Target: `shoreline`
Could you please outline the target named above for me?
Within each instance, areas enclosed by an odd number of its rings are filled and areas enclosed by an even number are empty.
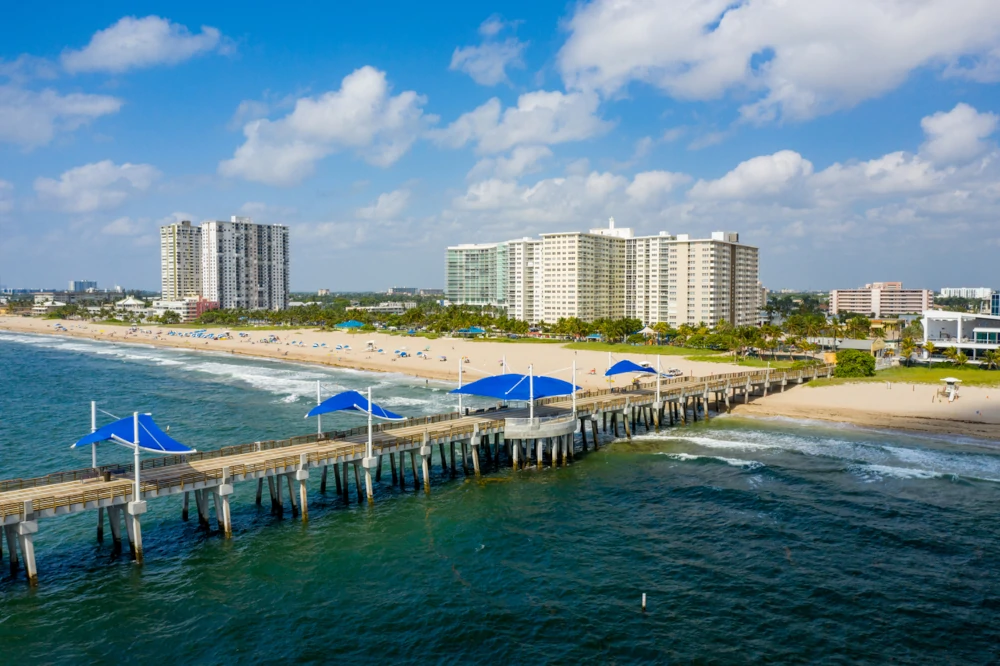
[[[527,374],[530,365],[536,375],[550,374],[566,380],[571,380],[571,368],[575,360],[577,368],[576,383],[584,389],[608,388],[629,382],[632,377],[625,375],[610,381],[603,376],[609,357],[608,352],[569,349],[561,344],[534,344],[481,341],[445,337],[434,339],[390,335],[378,332],[359,334],[313,329],[242,331],[248,337],[225,340],[167,336],[170,326],[144,325],[139,330],[153,332],[130,334],[128,325],[99,324],[80,321],[39,319],[5,315],[0,317],[0,330],[15,333],[69,337],[104,343],[131,343],[193,351],[200,351],[361,371],[401,374],[425,379],[457,383],[459,378],[458,362],[463,357],[469,360],[462,365],[463,384],[501,372],[505,360],[508,372]],[[704,376],[747,370],[738,365],[703,362],[678,356],[663,357],[663,369],[675,367],[687,375]],[[614,360],[653,361],[653,355],[641,353],[641,348],[634,353],[614,354]],[[369,340],[385,350],[382,354],[361,350]],[[261,340],[273,334],[280,338],[280,343],[265,343]],[[407,350],[410,357],[398,359],[391,351]],[[208,333],[219,333],[229,330],[224,327],[206,327]],[[360,349],[336,350],[336,345],[349,345]],[[177,329],[178,334],[189,333],[193,329]],[[427,359],[415,355],[418,351],[427,355]],[[58,323],[67,330],[55,330]]]
[[[818,410],[814,408],[778,408],[765,404],[736,405],[731,415],[753,419],[786,418],[799,420],[846,424],[861,428],[882,431],[895,431],[933,435],[945,435],[989,440],[993,441],[1000,440],[1000,424],[975,421],[911,415],[888,414],[866,410],[842,409]]]

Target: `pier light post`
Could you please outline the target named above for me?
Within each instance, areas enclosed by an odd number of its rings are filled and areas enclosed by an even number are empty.
[[[461,389],[463,385],[463,367],[464,359],[460,354],[459,358],[459,362],[458,379],[459,384],[458,388]],[[463,412],[463,397],[461,393],[458,394],[458,410],[461,415]]]
[[[534,404],[533,381],[533,366],[529,364],[529,418],[533,420],[534,416]]]
[[[572,412],[575,420],[577,409],[577,398],[576,391],[577,393],[576,382],[576,362],[575,351],[574,354],[574,358],[572,366],[572,383],[573,387],[572,398]]]
[[[372,414],[373,408],[371,387],[369,386],[367,390],[367,397],[368,401],[367,410],[367,438],[365,459],[363,463],[365,473],[366,493],[369,504],[373,504],[372,467],[377,464],[373,454],[373,435]]]
[[[91,401],[91,433],[95,433],[97,429],[96,420],[96,401]],[[97,443],[95,442],[91,444],[92,452],[92,468],[97,469]]]
[[[135,485],[133,501],[137,502],[141,500],[140,493],[140,464],[139,441],[139,413],[134,411],[134,467],[135,471],[134,475]]]
[[[661,402],[661,379],[662,375],[661,370],[661,357],[658,353],[657,358],[657,372],[656,395],[656,402],[658,406]]]
[[[316,393],[317,406],[321,404],[321,385],[320,380],[317,380]],[[321,436],[323,431],[322,428],[322,415],[320,414],[317,418],[318,429],[317,430],[317,435]]]

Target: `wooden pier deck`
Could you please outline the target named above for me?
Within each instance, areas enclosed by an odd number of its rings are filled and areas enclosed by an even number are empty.
[[[265,485],[273,513],[283,514],[286,492],[292,515],[308,521],[308,483],[313,471],[320,475],[320,492],[326,492],[330,467],[337,492],[349,502],[351,475],[359,502],[373,499],[372,484],[380,482],[384,470],[391,475],[391,482],[406,488],[408,472],[414,489],[430,490],[430,471],[436,447],[439,466],[450,475],[458,474],[457,458],[464,474],[496,470],[503,464],[514,467],[567,464],[577,452],[577,444],[588,451],[587,422],[591,428],[590,443],[597,449],[599,420],[604,431],[619,436],[619,424],[628,438],[640,426],[647,430],[709,417],[710,402],[714,399],[716,413],[727,410],[734,400],[748,401],[752,395],[831,374],[832,365],[793,371],[759,370],[700,377],[682,377],[661,381],[658,401],[655,381],[621,388],[577,393],[576,401],[565,397],[537,400],[532,419],[528,409],[512,409],[500,406],[465,414],[449,413],[374,425],[372,458],[366,455],[367,427],[294,437],[284,440],[256,442],[188,455],[148,458],[140,464],[140,497],[135,497],[133,464],[81,469],[34,478],[0,481],[0,521],[6,541],[11,570],[23,565],[30,583],[37,579],[33,540],[41,518],[98,510],[97,538],[103,542],[105,510],[115,548],[121,548],[123,521],[131,553],[139,563],[143,557],[140,520],[150,500],[179,493],[184,495],[182,519],[187,520],[190,496],[201,525],[210,526],[212,509],[220,532],[228,538],[232,532],[229,498],[238,482],[256,481],[256,502],[262,504]]]

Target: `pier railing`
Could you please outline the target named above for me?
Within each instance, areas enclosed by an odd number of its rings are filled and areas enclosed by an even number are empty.
[[[141,461],[141,470],[151,470],[201,461],[281,449],[305,444],[326,443],[333,444],[368,433],[366,425],[345,430],[308,434],[280,440],[270,440],[222,447],[218,449],[185,455],[163,456]],[[795,370],[758,369],[698,377],[685,376],[661,380],[661,389],[666,391],[682,385],[703,386],[712,391],[725,383],[742,382],[795,380],[815,377],[829,372],[833,365],[819,365]],[[31,478],[0,481],[0,492],[4,492],[98,478],[107,474],[119,479],[134,472],[132,462],[80,469]],[[577,394],[577,401],[607,396],[601,407],[609,410],[621,408],[627,404],[630,393],[655,391],[656,381],[652,380],[613,388],[588,390]],[[423,426],[432,426],[463,418],[467,415],[457,411],[373,425],[373,434],[390,434],[395,430]],[[205,472],[193,471],[170,477],[169,485],[183,485],[218,478],[223,473],[222,466],[216,470]],[[115,486],[106,485],[73,497],[71,503],[91,501],[89,493],[98,493],[94,499],[105,499],[108,492],[129,495],[132,491],[127,485]],[[475,426],[467,424],[456,428],[434,429],[434,437],[472,435]],[[276,457],[249,467],[264,469],[286,466],[288,460],[298,461],[298,455]],[[392,444],[386,444],[381,437],[375,447],[378,451],[387,446],[420,442],[422,434],[393,437]],[[0,506],[0,518],[23,511],[22,505],[15,503]],[[504,412],[504,406],[468,411],[468,415],[487,417],[491,414]],[[504,418],[479,423],[479,429],[502,429]],[[567,396],[540,399],[535,403],[540,406],[568,402]],[[142,491],[164,489],[164,481],[142,481]],[[308,455],[330,457],[328,451]],[[237,469],[247,466],[233,466],[232,473]]]

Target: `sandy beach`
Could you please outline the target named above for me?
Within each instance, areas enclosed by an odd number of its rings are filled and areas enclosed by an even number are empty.
[[[738,405],[733,413],[749,416],[811,419],[850,423],[865,427],[899,429],[943,435],[957,435],[1000,440],[1000,388],[962,387],[958,398],[952,404],[935,396],[940,386],[925,384],[886,383],[850,383],[831,386],[805,386],[781,393],[774,393],[745,405]]]
[[[5,316],[0,316],[0,330],[39,334],[54,334],[110,342],[129,342],[301,362],[363,370],[401,373],[428,379],[458,381],[459,358],[467,357],[470,362],[462,364],[464,382],[500,372],[503,358],[511,372],[527,372],[530,363],[536,374],[548,374],[569,380],[574,359],[577,365],[577,383],[585,389],[615,386],[602,376],[609,360],[606,352],[569,349],[559,344],[500,342],[483,342],[444,337],[433,340],[376,333],[350,333],[301,329],[244,331],[245,337],[234,331],[232,340],[214,340],[168,335],[169,330],[184,334],[193,329],[143,325],[138,333],[130,333],[128,326]],[[806,385],[735,406],[734,413],[748,416],[811,419],[849,423],[865,427],[899,429],[938,434],[1000,439],[1000,388],[962,387],[959,399],[951,403],[934,398],[939,386],[920,384],[859,383],[817,387]],[[701,376],[747,370],[732,364],[702,362],[677,356],[662,356],[662,369],[676,368],[689,375]],[[613,359],[655,363],[655,355],[647,355],[638,353],[615,354]],[[363,351],[370,340],[385,353]],[[405,349],[411,357],[398,358],[392,351]],[[262,342],[273,334],[281,340],[275,343]],[[226,328],[208,328],[209,333],[224,333]],[[337,345],[350,345],[351,350],[336,350]],[[629,382],[631,376],[622,376],[616,382]],[[61,324],[65,331],[55,329]]]
[[[527,373],[530,364],[535,374],[552,375],[569,381],[574,358],[577,366],[577,384],[585,389],[609,387],[609,381],[602,376],[608,365],[608,352],[569,349],[560,344],[471,341],[467,339],[444,337],[432,340],[420,337],[395,336],[382,333],[350,333],[302,329],[241,331],[248,336],[242,338],[236,330],[231,340],[213,340],[167,335],[172,330],[176,333],[190,333],[193,329],[154,325],[142,325],[139,333],[129,333],[129,327],[73,321],[7,316],[0,316],[0,329],[14,332],[70,336],[109,342],[131,342],[204,351],[211,351],[364,370],[402,373],[429,379],[457,381],[460,359],[466,357],[470,362],[462,364],[464,383],[501,372],[504,358],[509,372]],[[746,370],[736,365],[695,361],[678,356],[662,356],[661,369],[675,368],[689,375],[702,376]],[[624,359],[655,364],[655,355],[614,353],[614,362]],[[385,353],[364,351],[369,340]],[[215,327],[206,329],[208,333],[223,333],[229,329]],[[404,350],[411,356],[398,359],[394,350]],[[273,334],[281,341],[274,343],[262,342]],[[617,378],[618,383],[631,381],[630,375]],[[350,345],[351,350],[336,350],[337,345]],[[56,330],[57,325],[63,325],[66,331]],[[419,352],[428,357],[415,356]]]

